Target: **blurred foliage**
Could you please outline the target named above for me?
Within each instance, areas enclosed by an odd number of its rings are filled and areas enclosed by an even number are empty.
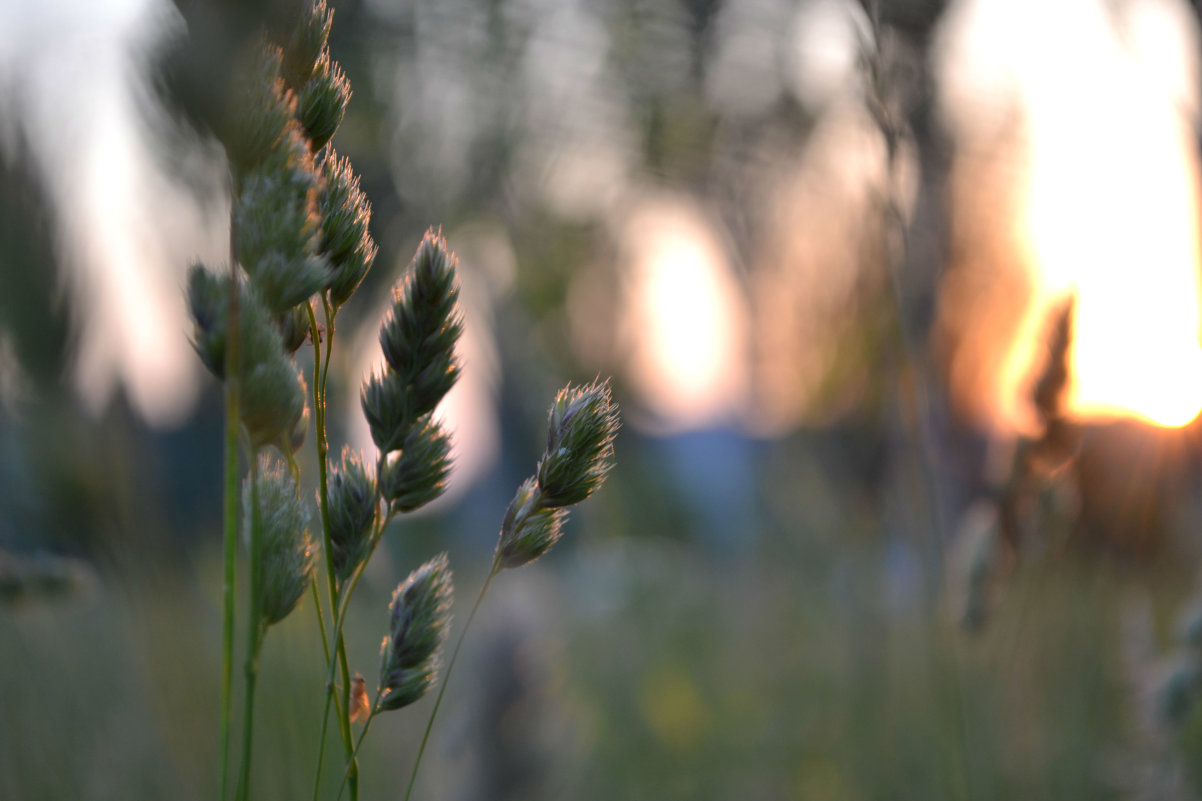
[[[533,592],[516,580],[500,588],[501,603],[469,650],[469,665],[448,697],[448,717],[431,756],[423,797],[700,799],[759,798],[1096,799],[1118,797],[1108,778],[1111,756],[1125,748],[1123,686],[1115,665],[1113,617],[1129,579],[1102,565],[1056,564],[1037,568],[1017,579],[991,627],[979,638],[884,605],[880,592],[883,563],[872,548],[844,548],[832,567],[757,559],[730,566],[673,543],[629,540],[580,546],[570,558],[532,576]],[[216,583],[161,572],[77,606],[32,608],[0,615],[0,635],[8,655],[0,664],[5,740],[0,756],[0,790],[6,798],[206,798],[213,780],[215,671],[210,670],[218,628]],[[320,708],[321,660],[305,608],[266,649],[260,796],[273,799],[308,793],[315,722]],[[393,798],[420,735],[420,716],[383,720],[364,760],[366,798]],[[501,794],[501,772],[468,796],[474,771],[489,766],[462,752],[465,745],[506,755],[498,770],[542,777],[542,792]],[[484,745],[486,710],[534,682],[543,700],[510,708]],[[372,664],[378,645],[356,630],[350,646],[353,664]],[[385,609],[387,588],[379,584],[363,600],[363,618]],[[525,591],[538,611],[509,602]],[[537,741],[545,726],[555,726],[551,740]]]
[[[53,246],[53,220],[47,199],[34,171],[27,144],[20,139],[0,162],[0,240],[5,246],[0,275],[5,291],[0,297],[0,325],[3,329],[7,360],[12,358],[25,367],[29,379],[40,391],[52,390],[66,371],[67,356],[73,333],[69,311],[63,304],[58,283],[61,279]],[[9,384],[6,392],[15,392],[17,387]]]
[[[162,511],[155,496],[131,497],[129,454],[137,451],[152,459],[153,453],[144,449],[145,434],[121,407],[109,411],[106,421],[87,420],[67,385],[74,365],[74,345],[80,333],[64,287],[69,278],[55,241],[56,210],[52,209],[27,142],[19,137],[0,158],[0,232],[5,251],[0,259],[0,397],[0,552],[8,549],[110,554],[112,548],[130,540],[131,510],[156,516]]]

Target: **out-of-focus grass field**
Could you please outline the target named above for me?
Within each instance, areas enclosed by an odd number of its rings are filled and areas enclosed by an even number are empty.
[[[889,601],[890,561],[883,549],[864,543],[787,559],[772,543],[757,553],[726,557],[655,536],[602,536],[581,524],[567,553],[499,583],[458,667],[419,787],[421,798],[727,799],[1099,799],[1124,797],[1122,782],[1137,782],[1148,758],[1133,722],[1134,699],[1121,661],[1119,616],[1134,594],[1150,592],[1162,629],[1187,585],[1183,572],[1167,566],[1132,573],[1098,561],[1056,557],[1023,566],[1004,587],[1004,598],[981,633],[969,635],[918,596]],[[92,599],[12,609],[0,616],[1,797],[12,799],[205,799],[214,791],[219,620],[213,558],[201,558],[194,573],[144,571],[107,578]],[[309,798],[324,673],[308,598],[300,611],[267,638],[254,767],[257,798]],[[404,786],[430,700],[377,721],[362,757],[364,798],[397,798]],[[378,574],[364,583],[349,631],[352,663],[372,675],[390,584]],[[481,578],[466,567],[457,573],[459,616]]]

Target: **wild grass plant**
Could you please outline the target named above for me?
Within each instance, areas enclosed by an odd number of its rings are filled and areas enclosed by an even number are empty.
[[[378,335],[384,362],[365,379],[359,399],[379,455],[373,460],[343,448],[337,463],[329,457],[327,389],[338,315],[372,266],[377,250],[369,230],[370,206],[348,161],[338,155],[331,141],[350,101],[350,85],[328,50],[332,13],[322,1],[312,4],[285,42],[264,41],[251,61],[225,143],[231,172],[230,264],[218,273],[196,264],[189,273],[188,290],[196,353],[225,387],[225,452],[219,796],[230,793],[236,613],[241,609],[244,646],[241,746],[233,798],[251,798],[256,694],[265,635],[310,594],[327,669],[324,707],[317,736],[312,797],[320,797],[330,715],[343,745],[338,796],[359,797],[358,751],[376,715],[410,706],[441,682],[405,794],[409,798],[459,647],[492,581],[500,572],[535,560],[559,539],[568,508],[590,497],[610,471],[618,417],[607,383],[564,387],[550,409],[546,448],[534,475],[521,485],[505,514],[491,567],[444,672],[440,654],[450,623],[453,578],[445,553],[415,569],[392,593],[377,677],[371,683],[351,669],[345,630],[352,595],[394,518],[422,507],[442,495],[451,465],[451,437],[435,411],[462,371],[455,349],[462,330],[454,254],[440,234],[428,231],[394,294]],[[318,468],[316,512],[302,496],[297,455],[312,419]],[[308,342],[313,360],[308,384],[293,358]],[[236,589],[239,530],[245,550],[247,585]],[[241,458],[249,466],[238,491]],[[309,534],[311,518],[320,535]]]
[[[0,616],[0,798],[209,798],[218,752],[210,700],[225,693],[222,793],[274,798],[358,796],[394,799],[411,774],[393,775],[391,760],[424,754],[424,777],[443,776],[438,797],[457,797],[465,773],[493,798],[822,799],[1118,799],[1117,772],[1147,799],[1196,796],[1189,772],[1199,764],[1196,644],[1186,627],[1155,643],[1160,619],[1149,616],[1133,626],[1152,640],[1129,664],[1117,663],[1113,623],[1131,581],[1112,566],[1030,558],[1001,581],[1006,539],[1024,540],[1051,521],[1030,519],[1045,488],[1032,468],[1047,442],[1021,443],[1009,481],[991,499],[986,529],[965,568],[964,633],[936,607],[943,544],[917,492],[914,521],[877,506],[884,480],[855,461],[908,461],[931,444],[898,429],[870,456],[848,454],[847,430],[805,431],[756,445],[754,516],[739,522],[730,539],[750,544],[737,561],[698,547],[688,514],[690,498],[675,491],[654,443],[635,437],[618,480],[638,485],[612,517],[614,539],[584,544],[559,564],[571,578],[521,584],[550,594],[566,629],[548,687],[571,713],[573,730],[547,750],[561,765],[587,753],[567,774],[567,787],[535,791],[473,762],[497,761],[480,719],[494,713],[494,741],[522,768],[524,736],[547,733],[492,707],[433,735],[433,722],[382,714],[417,695],[456,715],[438,659],[447,646],[451,563],[440,556],[393,571],[397,579],[416,568],[390,598],[363,566],[383,573],[396,518],[441,486],[448,441],[429,414],[409,413],[406,332],[427,326],[446,336],[460,312],[438,276],[454,275],[450,248],[435,235],[425,240],[384,326],[383,361],[362,392],[384,460],[342,448],[327,435],[326,375],[344,357],[334,324],[353,313],[331,281],[259,330],[259,340],[301,338],[287,366],[246,331],[264,294],[285,293],[287,273],[238,265],[236,291],[225,270],[194,274],[199,344],[222,374],[238,378],[247,368],[228,370],[220,334],[236,320],[247,352],[266,353],[257,386],[286,387],[309,357],[298,420],[316,463],[268,428],[295,412],[293,400],[252,404],[235,434],[232,508],[243,539],[257,544],[259,571],[238,539],[227,537],[228,596],[222,671],[205,586],[145,577],[163,568],[145,556],[127,593],[102,593],[94,605]],[[566,483],[562,435],[508,509],[494,559],[476,571],[487,593],[501,569],[541,553],[560,532],[552,504],[588,494],[599,475],[587,470]],[[896,368],[884,418],[898,427],[941,415],[912,393],[923,388],[925,332],[918,326],[896,340],[915,352],[880,351]],[[324,241],[325,203],[363,224],[340,240],[365,255],[366,204],[330,200],[333,178],[315,182],[322,243],[305,256],[335,263]],[[901,319],[921,305],[905,249],[887,249]],[[1134,767],[1121,759],[1131,698],[1154,725]],[[273,195],[266,169],[247,162],[246,173],[260,172],[237,218],[252,226],[255,204]],[[1176,603],[1172,570],[1142,575],[1161,610]],[[906,153],[905,119],[878,97],[894,152]],[[475,694],[511,666],[487,650]],[[907,205],[888,202],[892,241],[904,240]],[[438,349],[430,378],[444,380],[455,344]],[[949,465],[932,465],[932,484],[906,483],[936,493]],[[253,667],[254,696],[239,703],[240,677]],[[339,156],[336,177],[353,184],[351,165]],[[1063,337],[1050,348],[1052,368],[1063,355]],[[306,151],[323,168],[328,145]],[[426,542],[409,537],[405,553],[421,552]],[[258,613],[251,610],[248,579],[255,582]],[[907,579],[931,595],[906,595]],[[235,660],[254,646],[259,660]],[[491,603],[475,626],[488,627]],[[414,422],[397,425],[396,407]]]

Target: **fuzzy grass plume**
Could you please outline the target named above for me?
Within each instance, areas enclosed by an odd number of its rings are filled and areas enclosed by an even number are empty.
[[[453,651],[427,724],[406,792],[406,801],[410,798],[430,734],[462,643],[493,579],[502,571],[527,564],[547,552],[560,538],[569,507],[586,499],[600,487],[613,466],[614,444],[620,422],[619,411],[608,382],[593,382],[580,387],[569,385],[559,392],[549,411],[547,442],[536,473],[520,485],[504,516],[492,565]]]
[[[231,227],[229,263],[219,272],[195,264],[188,274],[187,295],[197,356],[226,389],[222,668],[219,797],[226,799],[231,734],[235,609],[244,609],[245,646],[242,751],[234,796],[240,801],[250,799],[255,690],[267,630],[292,612],[310,591],[326,665],[325,702],[318,737],[312,798],[320,796],[328,728],[332,717],[343,746],[344,769],[338,792],[359,798],[357,753],[376,713],[408,707],[437,683],[452,594],[451,573],[445,553],[426,562],[399,585],[391,601],[375,699],[369,703],[366,680],[353,669],[344,634],[351,597],[393,518],[431,503],[443,493],[451,466],[451,438],[434,413],[461,373],[456,347],[463,330],[454,256],[442,234],[428,230],[396,289],[379,331],[382,364],[364,380],[359,401],[380,455],[373,462],[346,449],[332,462],[327,429],[327,383],[340,311],[362,283],[378,252],[370,232],[371,208],[349,161],[336,152],[333,140],[351,97],[350,83],[327,47],[334,13],[317,0],[285,36],[260,40],[239,81],[238,103],[219,125],[230,167]],[[505,515],[500,540],[473,616],[495,574],[538,558],[559,539],[567,508],[590,497],[611,469],[618,412],[606,383],[561,390],[550,411],[546,451]],[[310,514],[300,491],[300,449],[313,422],[321,548],[308,533]],[[243,520],[247,583],[239,605],[235,591],[238,518]],[[308,381],[293,360],[307,343],[313,349]],[[452,654],[428,723],[427,739],[456,656]],[[250,466],[238,492],[241,462]],[[411,776],[415,777],[426,742],[425,737]],[[313,581],[320,560],[325,581]]]

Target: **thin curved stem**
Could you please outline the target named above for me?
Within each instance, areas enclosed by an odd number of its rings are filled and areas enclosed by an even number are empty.
[[[337,309],[330,304],[327,296],[322,293],[321,298],[327,334],[325,342],[326,351],[323,369],[320,380],[322,393],[323,413],[323,420],[325,410],[326,388],[335,331],[335,320]]]
[[[480,607],[492,580],[498,574],[498,564],[495,557],[494,562],[460,634],[445,671],[441,685],[427,723],[404,797],[405,801],[409,801],[426,747],[449,680],[469,628]]]
[[[357,766],[354,761],[355,748],[351,740],[349,714],[349,665],[327,653],[326,698],[322,717],[323,721],[319,737],[318,764],[314,786],[314,801],[319,794],[325,740],[328,729],[328,719],[331,702],[335,704],[344,744],[350,744],[346,751],[347,771],[356,768],[352,781],[352,792],[357,794]],[[343,582],[341,588],[335,587],[332,593],[331,611],[333,624],[331,643],[343,643],[342,631],[351,598],[369,562],[380,542],[384,532],[394,516],[394,512],[388,511],[378,516],[378,524],[372,533],[367,555]],[[344,671],[342,695],[335,692],[335,673],[341,666]],[[377,463],[377,476],[381,472],[385,457],[381,455]],[[311,329],[316,333],[316,321],[311,312],[310,317]],[[321,379],[315,379],[315,385],[320,384]]]
[[[332,557],[332,540],[330,532],[327,501],[328,497],[326,464],[327,460],[327,446],[325,442],[324,409],[324,399],[322,391],[322,366],[321,335],[311,303],[306,303],[305,307],[310,327],[310,338],[313,344],[314,363],[312,383],[312,392],[316,447],[318,460],[319,486],[318,498],[322,523],[322,551],[325,568],[332,621],[336,618],[337,595],[336,580]],[[324,748],[327,731],[330,702],[333,691],[333,675],[327,679],[327,690],[318,744],[313,795],[315,801],[318,796],[324,758]],[[326,643],[324,619],[319,607],[318,613],[320,626],[322,630],[325,659],[332,675],[334,663],[330,648]],[[334,640],[340,638],[340,628],[335,627]],[[314,581],[315,598],[321,596]]]
[[[391,513],[382,518],[381,522],[373,533],[367,557],[360,563],[344,583],[341,591],[338,595],[338,603],[333,612],[334,625],[333,640],[339,640],[342,635],[342,628],[349,605],[350,598],[363,574],[364,569],[382,538],[382,534],[392,519]],[[315,801],[319,793],[320,763],[323,753],[330,705],[333,699],[341,726],[344,716],[347,723],[349,741],[349,700],[344,702],[343,697],[335,692],[335,673],[340,664],[339,660],[327,657],[328,670],[326,685],[326,700],[323,712],[323,723],[319,740],[319,757],[318,779],[315,783],[314,796]],[[345,754],[349,765],[354,751],[353,747]]]
[[[314,412],[315,434],[318,462],[319,492],[318,496],[322,526],[323,553],[326,570],[330,609],[334,611],[337,597],[337,579],[333,560],[332,543],[328,509],[328,441],[326,437],[325,416],[325,386],[319,328],[311,304],[306,304],[314,353],[313,385],[312,389]],[[327,331],[327,340],[332,333]]]
[[[331,657],[330,647],[321,602],[321,595],[317,581],[310,582],[321,639],[323,650],[323,655],[327,665],[330,663]],[[316,770],[314,782],[314,801],[318,796],[323,766],[324,744],[327,730],[330,696],[327,692],[325,708],[323,712],[316,765]]]
[[[328,442],[326,424],[326,382],[331,354],[334,329],[331,309],[323,294],[322,301],[326,327],[324,360],[322,350],[322,337],[312,305],[306,304],[314,353],[313,385],[312,389],[318,463],[319,491],[318,495],[322,527],[323,551],[331,613],[333,617],[334,630],[331,642],[333,653],[327,650],[327,663],[330,667],[326,702],[324,707],[314,788],[314,798],[319,792],[324,748],[331,697],[334,693],[333,673],[335,664],[340,668],[344,695],[336,710],[345,753],[349,759],[353,746],[348,707],[349,699],[345,694],[349,692],[349,667],[341,625],[337,615],[339,595],[334,563],[328,505]],[[357,781],[352,788],[352,798],[357,798]]]
[[[317,582],[314,581],[309,583],[314,599],[315,610],[317,614],[319,630],[322,644],[324,657],[328,664],[330,657],[330,649],[326,626],[324,618],[324,611],[321,605],[321,598],[320,591],[317,586]]]
[[[225,799],[228,780],[230,732],[232,719],[232,692],[235,602],[237,526],[238,522],[238,475],[240,383],[239,379],[240,357],[239,292],[238,271],[234,255],[234,231],[231,219],[230,252],[230,274],[228,308],[228,329],[225,359],[225,415],[224,448],[222,612],[222,651],[219,750],[219,799]]]
[[[340,627],[334,644],[340,667],[342,682],[342,703],[337,708],[345,751],[351,772],[349,780],[351,801],[358,801],[358,767],[354,755],[350,717],[351,676],[344,638]],[[322,427],[318,445],[322,447],[320,467],[323,513],[323,529],[329,531],[328,515],[326,505],[328,496],[326,482],[328,443],[326,436],[326,400],[327,381],[335,331],[334,319],[336,312],[331,306],[327,297],[323,292],[321,299],[326,326],[325,350],[326,355],[319,379],[320,390]],[[332,553],[328,560],[329,570],[333,572]]]

